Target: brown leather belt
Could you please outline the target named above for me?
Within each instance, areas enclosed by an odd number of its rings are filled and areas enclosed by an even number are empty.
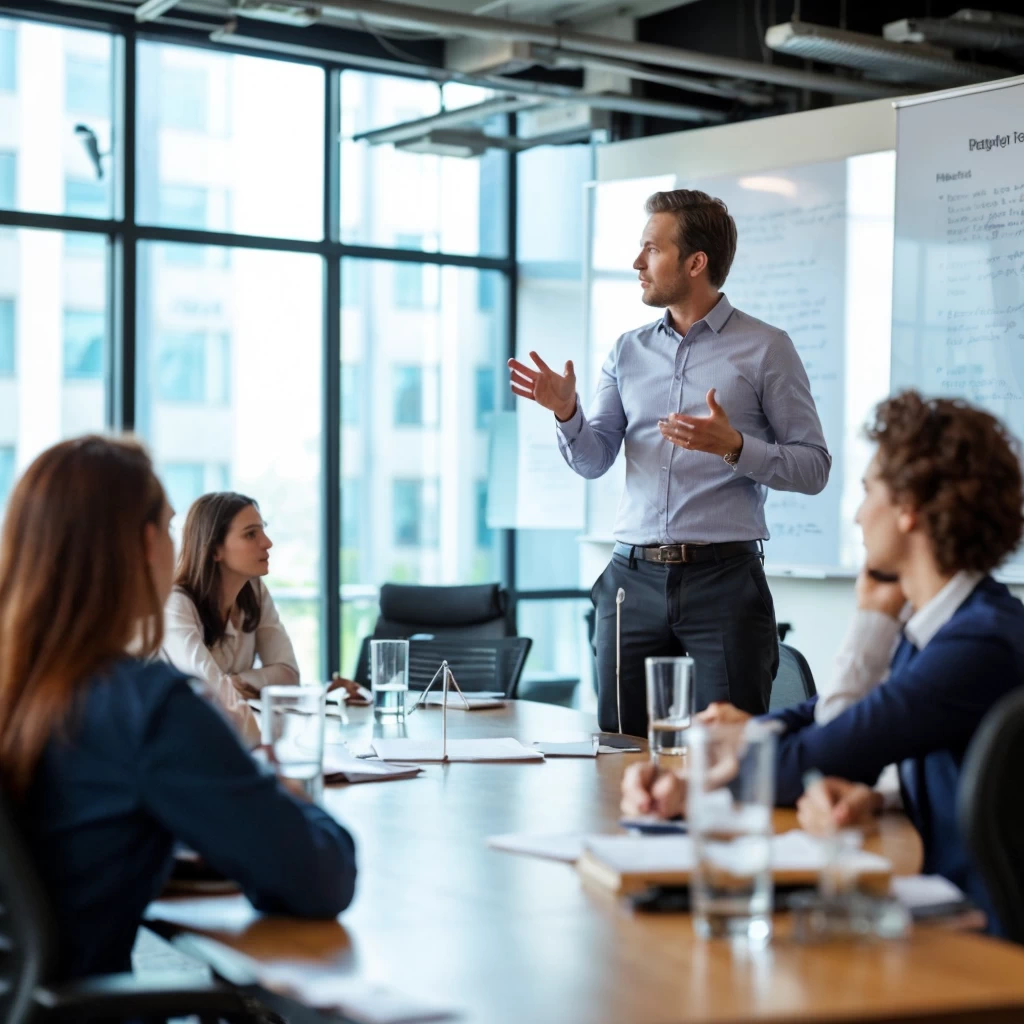
[[[745,541],[703,544],[683,544],[648,546],[633,545],[617,542],[614,547],[614,552],[628,558],[632,557],[638,559],[661,564],[684,564],[715,560],[722,560],[744,554],[761,554],[761,548],[757,541]]]

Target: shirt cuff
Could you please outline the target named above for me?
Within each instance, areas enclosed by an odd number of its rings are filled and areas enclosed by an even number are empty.
[[[576,406],[574,414],[569,420],[562,422],[555,417],[556,429],[566,443],[570,443],[576,440],[581,432],[584,421],[580,399],[577,392],[576,399]]]
[[[765,441],[740,432],[744,442],[740,455],[733,469],[736,473],[758,479],[763,469],[768,453],[768,445]]]

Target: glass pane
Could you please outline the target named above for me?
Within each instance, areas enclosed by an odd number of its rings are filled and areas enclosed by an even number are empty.
[[[441,110],[442,92],[434,83],[348,70],[341,75],[342,132],[341,173],[342,240],[346,242],[397,248],[501,257],[507,253],[506,203],[508,183],[508,155],[493,148],[476,157],[463,158],[408,151],[391,144],[373,145],[352,140],[355,134],[436,114]],[[445,109],[478,104],[493,94],[477,87],[445,85],[443,92]],[[403,264],[395,268],[396,292],[416,297],[415,274],[427,269]],[[487,134],[505,134],[505,122],[503,114],[487,126]],[[479,128],[467,124],[464,130],[475,131]]]
[[[590,649],[587,613],[593,608],[589,600],[526,600],[517,603],[517,628],[520,635],[532,637],[533,642],[519,690],[519,696],[525,699],[540,699],[565,702],[571,692],[573,705],[586,709],[594,708],[595,704],[593,657]]]
[[[106,306],[108,253],[104,236],[85,236],[91,245],[84,251],[68,246],[71,236],[57,232],[23,229],[0,230],[0,517],[15,474],[29,464],[43,449],[65,437],[104,429],[109,387],[110,316]]]
[[[148,440],[181,525],[191,501],[207,491],[235,489],[258,500],[274,544],[268,585],[295,647],[303,680],[317,680],[321,676],[319,607],[322,359],[322,260],[309,255],[144,242],[139,248],[137,428]]]
[[[351,671],[366,621],[373,627],[378,586],[386,581],[449,584],[498,580],[500,535],[486,527],[488,428],[480,411],[482,390],[493,392],[490,375],[505,353],[506,281],[499,272],[449,267],[416,268],[437,271],[437,304],[411,309],[395,301],[393,282],[398,263],[343,260],[342,276],[363,282],[363,289],[342,306],[341,548],[343,667]]]
[[[120,133],[113,131],[112,91],[115,39],[106,33],[61,28],[34,22],[0,19],[0,206],[28,211],[108,218],[112,216],[113,177],[118,157],[110,151]],[[90,187],[87,201],[66,183],[87,183]]]
[[[138,158],[137,211],[140,222],[176,227],[310,239],[322,237],[324,82],[322,69],[286,62],[142,41],[138,47]]]

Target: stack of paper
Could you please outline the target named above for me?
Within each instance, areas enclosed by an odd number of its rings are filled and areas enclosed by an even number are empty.
[[[486,844],[493,849],[570,863],[577,861],[581,855],[588,837],[583,835],[544,835],[506,834],[489,837]]]
[[[330,744],[325,746],[323,762],[324,783],[355,783],[414,777],[423,770],[416,766],[390,764],[385,761],[358,758],[344,745]]]
[[[543,755],[538,751],[528,748],[512,737],[503,738],[451,739],[447,740],[447,760],[463,762],[543,760]],[[444,758],[441,738],[426,740],[398,737],[394,738],[375,738],[372,742],[375,754],[383,760],[403,762],[441,762]]]
[[[596,739],[589,739],[584,741],[557,742],[547,741],[535,741],[533,746],[546,756],[555,757],[580,757],[593,758],[597,756],[598,750]]]
[[[450,710],[472,710],[503,707],[507,704],[502,693],[469,693],[462,696],[457,692],[449,690],[447,705]],[[423,706],[442,707],[444,703],[444,696],[443,692],[430,691],[423,701]]]

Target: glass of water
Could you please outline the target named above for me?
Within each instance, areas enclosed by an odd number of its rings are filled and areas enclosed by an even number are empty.
[[[726,937],[756,948],[769,943],[772,931],[773,887],[771,869],[772,816],[774,800],[775,732],[764,724],[752,721],[737,726],[705,726],[695,723],[688,733],[688,773],[687,818],[694,847],[695,869],[690,885],[695,930],[701,938]]]
[[[325,720],[326,686],[317,685],[276,685],[264,687],[261,691],[261,736],[264,751],[275,771],[283,778],[299,782],[309,797],[314,800],[321,799],[323,782],[322,771]]]
[[[680,656],[676,657],[651,657],[645,659],[647,697],[649,749],[652,758],[656,763],[661,755],[681,755],[684,751],[684,737],[690,726],[693,705],[695,664],[692,658]]]
[[[371,683],[375,716],[404,716],[406,695],[409,688],[409,640],[371,640],[370,645],[371,669]]]

